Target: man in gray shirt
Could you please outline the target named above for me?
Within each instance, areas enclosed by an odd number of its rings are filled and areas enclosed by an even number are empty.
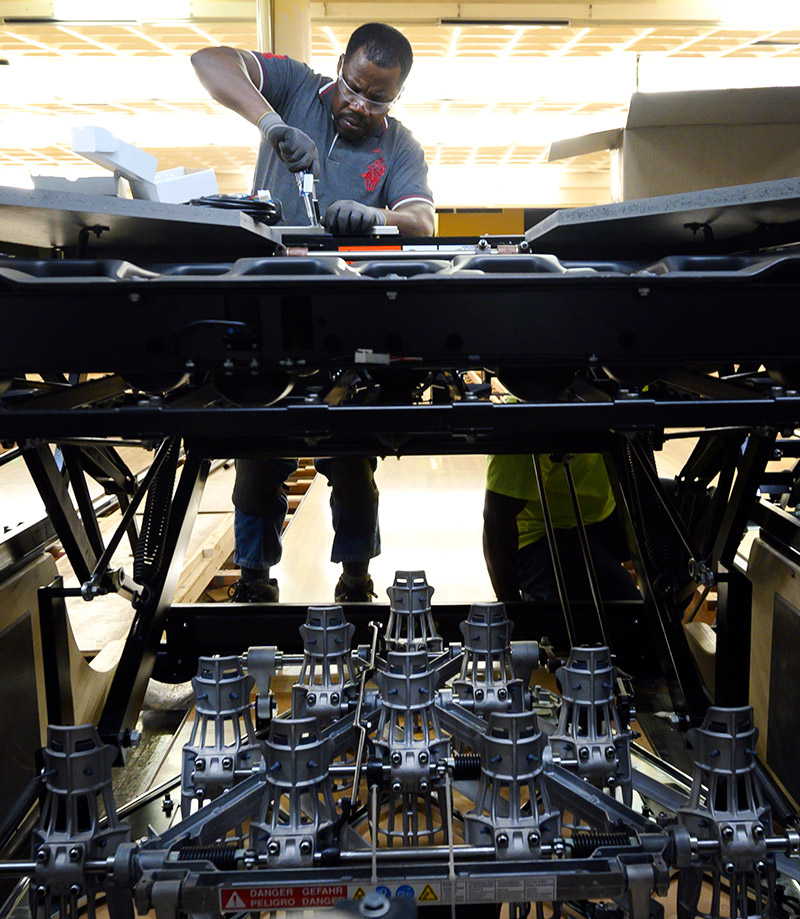
[[[313,172],[318,179],[318,197],[325,227],[334,234],[363,234],[380,225],[396,226],[403,236],[431,236],[434,231],[434,210],[422,148],[405,127],[386,114],[399,96],[413,61],[412,48],[400,31],[382,23],[368,23],[355,31],[339,61],[337,79],[324,78],[302,63],[280,55],[241,51],[226,47],[205,48],[191,57],[199,78],[212,97],[256,125],[262,134],[254,178],[254,190],[268,189],[282,204],[285,225],[306,225],[308,221],[293,172]],[[282,484],[297,465],[294,459],[239,460],[234,488],[236,561],[243,574],[231,593],[235,601],[270,602],[278,599],[278,584],[268,571],[281,557],[280,535],[287,506]],[[332,485],[331,505],[335,532],[331,560],[344,566],[334,594],[337,602],[370,601],[375,594],[368,569],[370,559],[379,553],[378,494],[373,475],[377,461],[374,457],[321,458],[315,463]]]
[[[317,176],[319,200],[325,226],[334,233],[362,233],[377,225],[394,225],[405,236],[431,236],[434,230],[434,210],[422,148],[408,130],[387,114],[400,93],[412,62],[411,48],[404,36],[390,26],[372,22],[355,30],[339,63],[337,80],[315,74],[307,65],[283,56],[242,51],[225,47],[206,48],[191,56],[199,78],[212,97],[258,126],[263,135],[254,176],[254,190],[267,189],[282,202],[284,225],[307,225],[307,219],[292,172],[311,171]]]

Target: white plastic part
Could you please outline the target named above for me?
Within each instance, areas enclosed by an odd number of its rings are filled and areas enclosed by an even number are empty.
[[[92,126],[72,129],[72,150],[129,181],[133,198],[167,203],[183,203],[198,197],[218,194],[219,190],[214,171],[210,169],[188,172],[181,166],[157,172],[158,158],[118,138],[102,127]]]
[[[154,182],[131,181],[131,192],[135,198],[166,203],[184,203],[195,198],[218,194],[219,190],[214,171],[211,169],[186,172],[183,166],[156,173]]]
[[[92,126],[84,128],[74,128],[72,132],[72,151],[77,153],[111,171],[119,174],[131,181],[154,181],[158,164],[158,158],[126,142],[119,140],[109,131],[103,128]]]
[[[31,174],[31,178],[35,189],[86,194],[115,196],[117,192],[117,181],[113,175],[88,176],[71,179],[62,176],[36,175]]]

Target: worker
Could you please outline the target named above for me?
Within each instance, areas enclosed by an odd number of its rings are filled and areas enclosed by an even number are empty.
[[[213,98],[257,126],[262,135],[254,174],[254,191],[266,189],[281,202],[284,225],[308,225],[308,214],[298,192],[297,173],[313,173],[318,179],[317,190],[323,225],[333,234],[364,234],[379,226],[396,226],[403,236],[427,237],[434,233],[434,210],[422,148],[404,126],[387,114],[399,97],[413,61],[412,47],[402,33],[385,23],[367,23],[354,31],[339,62],[336,79],[316,75],[307,65],[285,56],[219,47],[205,48],[191,57],[200,81]],[[243,572],[231,595],[237,602],[270,602],[279,599],[278,584],[269,571],[281,558],[281,532],[288,502],[282,485],[298,464],[290,459],[238,460],[233,498],[235,509],[235,562]],[[318,458],[315,466],[330,480],[334,537],[331,560],[344,566],[333,596],[336,602],[370,601],[375,595],[368,562],[379,553],[378,492],[374,479],[376,457]]]
[[[499,601],[532,600],[558,603],[559,595],[544,521],[532,454],[496,455],[488,457],[484,513],[483,543],[484,555],[493,587]],[[601,597],[605,600],[640,600],[637,587],[622,563],[630,557],[603,458],[598,454],[578,454],[571,457],[569,463]],[[539,459],[544,489],[554,529],[559,561],[564,573],[567,593],[571,601],[590,601],[592,597],[572,500],[565,473],[563,458],[541,455]]]

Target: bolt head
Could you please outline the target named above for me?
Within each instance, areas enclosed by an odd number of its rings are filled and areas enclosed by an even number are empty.
[[[82,853],[80,848],[74,845],[69,851],[69,856],[70,860],[75,861],[80,859]]]
[[[204,759],[200,758],[196,758],[194,765],[195,771],[201,772],[205,771],[206,764]]]
[[[721,835],[724,840],[729,841],[733,839],[735,834],[732,826],[726,824],[721,831]]]
[[[311,853],[313,849],[311,841],[307,839],[302,839],[299,845],[299,850],[301,854],[307,855]]]
[[[307,705],[313,707],[316,703],[317,699],[316,694],[310,692],[307,696]]]
[[[617,778],[613,775],[608,775],[606,783],[609,788],[614,788],[617,784]]]
[[[78,884],[74,884],[70,886],[70,893],[74,896],[79,896],[82,892],[81,888]]]
[[[505,833],[499,833],[496,838],[496,843],[498,847],[503,849],[508,847],[509,841],[509,836]]]
[[[752,835],[755,840],[760,840],[764,838],[765,834],[764,828],[761,824],[757,823],[752,826]]]
[[[37,851],[36,856],[36,861],[41,864],[47,864],[49,860],[50,856],[49,850],[44,846]]]
[[[579,751],[579,758],[584,761],[588,760],[590,755],[589,747],[581,747]]]
[[[605,755],[608,760],[613,760],[616,756],[616,750],[614,746],[607,746],[605,750]]]
[[[278,855],[280,852],[280,843],[276,840],[272,840],[268,843],[267,850],[269,855]]]
[[[427,752],[424,751],[420,752],[418,757],[420,764],[427,764],[429,758]]]
[[[758,874],[762,874],[766,873],[767,868],[766,863],[760,860],[755,863],[755,869]]]
[[[398,751],[394,751],[391,756],[391,761],[393,765],[397,766],[401,765],[402,761],[402,754]]]
[[[222,766],[224,770],[233,770],[233,759],[230,757],[225,757],[222,761]]]
[[[397,781],[392,784],[392,791],[395,793],[399,793],[402,791],[402,787],[401,782]]]
[[[340,701],[340,694],[338,693],[332,693],[331,696],[331,703],[335,705],[338,705]]]
[[[485,695],[484,690],[480,689],[477,689],[474,694],[476,700],[478,701],[482,701]]]
[[[724,870],[726,874],[731,875],[735,872],[736,868],[735,864],[731,860],[724,865]]]
[[[420,782],[419,789],[421,793],[425,793],[427,792],[429,787],[428,782],[423,780],[424,781]]]
[[[537,847],[540,843],[540,837],[538,833],[531,831],[528,835],[528,843],[531,848]]]
[[[507,697],[507,690],[504,688],[500,688],[497,693],[498,699],[502,701],[506,699]]]
[[[47,896],[48,892],[48,888],[44,885],[40,885],[36,888],[36,892],[38,896],[43,897]]]

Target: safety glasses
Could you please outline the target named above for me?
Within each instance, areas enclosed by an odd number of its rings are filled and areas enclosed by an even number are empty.
[[[351,104],[357,104],[364,108],[369,114],[385,114],[398,100],[402,94],[402,88],[394,98],[387,102],[379,102],[368,98],[353,90],[344,79],[342,66],[340,66],[338,73],[338,84],[339,90],[343,97]]]

